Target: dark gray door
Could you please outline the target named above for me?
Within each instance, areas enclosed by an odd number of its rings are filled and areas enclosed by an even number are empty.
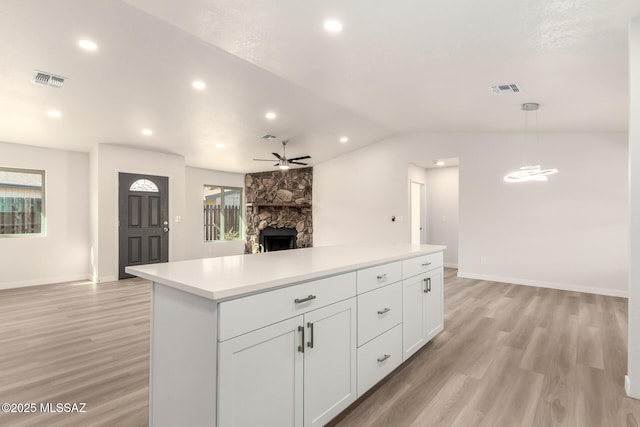
[[[168,207],[168,178],[157,176],[119,173],[119,279],[134,277],[124,272],[126,266],[164,262],[168,261],[169,222]]]

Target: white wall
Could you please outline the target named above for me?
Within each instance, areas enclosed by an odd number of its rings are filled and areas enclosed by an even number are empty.
[[[458,167],[448,167],[446,168],[432,168],[427,170],[426,175],[427,185],[426,189],[428,210],[428,244],[446,244],[447,248],[444,253],[444,263],[446,267],[458,268],[458,250],[459,206],[458,200],[459,192]]]
[[[186,186],[185,195],[187,212],[183,218],[186,236],[185,259],[191,259],[244,254],[244,241],[204,242],[203,227],[203,185],[217,185],[244,188],[244,174],[222,172],[197,168],[186,167]]]
[[[74,280],[90,279],[89,199],[89,156],[85,153],[56,150],[0,142],[0,166],[8,167],[45,170],[46,236],[36,237],[0,238],[0,288],[8,288]]]
[[[640,72],[640,17],[632,22],[630,26],[629,39],[630,84],[630,107],[629,152],[630,214],[631,218],[630,237],[630,261],[628,315],[629,320],[628,339],[628,373],[626,385],[627,394],[640,400],[640,83],[638,79]]]
[[[175,222],[176,215],[184,218],[186,214],[184,190],[185,186],[185,162],[182,156],[147,151],[100,143],[97,148],[91,152],[93,165],[97,164],[97,178],[93,184],[92,190],[98,193],[97,210],[91,212],[92,227],[97,231],[97,240],[92,241],[94,257],[94,277],[99,281],[107,281],[116,280],[118,275],[118,176],[119,172],[165,176],[169,178],[169,212],[170,222],[169,251],[169,261],[175,261],[185,259],[186,236],[184,222]]]
[[[461,276],[622,296],[626,296],[628,263],[627,138],[626,133],[541,133],[537,149],[543,167],[557,167],[561,171],[545,183],[508,184],[502,180],[506,173],[522,165],[522,135],[518,133],[427,133],[399,135],[318,165],[314,169],[314,238],[317,246],[360,241],[409,242],[407,167],[410,162],[425,162],[440,158],[459,157],[459,272]],[[391,215],[405,220],[391,223]]]

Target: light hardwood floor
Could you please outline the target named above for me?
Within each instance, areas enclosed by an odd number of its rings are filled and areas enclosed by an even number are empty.
[[[627,304],[625,299],[455,278],[455,270],[446,269],[445,277],[445,330],[407,363],[332,422],[332,426],[466,426],[512,427],[517,426],[640,427],[640,401],[625,397],[623,385],[627,355]],[[148,421],[149,283],[141,280],[131,280],[100,284],[63,284],[0,291],[0,402],[31,403],[86,402],[86,412],[78,414],[0,414],[0,426],[146,426]]]

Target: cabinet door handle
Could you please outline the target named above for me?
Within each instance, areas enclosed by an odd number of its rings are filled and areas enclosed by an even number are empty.
[[[306,298],[302,298],[302,299],[297,298],[293,301],[297,304],[303,303],[309,301],[310,301],[317,298],[315,295],[310,294]]]
[[[430,262],[427,262],[420,264],[424,267],[430,266],[432,263]]]
[[[431,290],[431,278],[426,278],[422,280],[425,282],[425,287],[423,291],[425,293],[429,293]]]
[[[392,310],[389,308],[384,308],[383,310],[379,310],[376,312],[380,315],[382,315],[389,312],[390,311]]]
[[[307,326],[310,330],[310,341],[306,343],[309,348],[314,348],[314,323],[308,321]]]
[[[385,361],[386,360],[392,356],[389,354],[385,354],[384,356],[377,359],[378,362],[381,363]]]
[[[304,334],[304,329],[306,329],[302,326],[298,326],[298,331],[301,332],[301,345],[298,346],[298,351],[302,353],[304,353],[304,339],[305,341]]]
[[[377,278],[379,280],[385,279],[389,277],[389,274],[387,273],[383,273],[385,274],[378,275]]]

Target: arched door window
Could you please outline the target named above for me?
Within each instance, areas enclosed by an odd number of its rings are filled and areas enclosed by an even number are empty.
[[[139,179],[131,184],[129,191],[155,192],[159,192],[157,185],[153,182],[147,179]]]

